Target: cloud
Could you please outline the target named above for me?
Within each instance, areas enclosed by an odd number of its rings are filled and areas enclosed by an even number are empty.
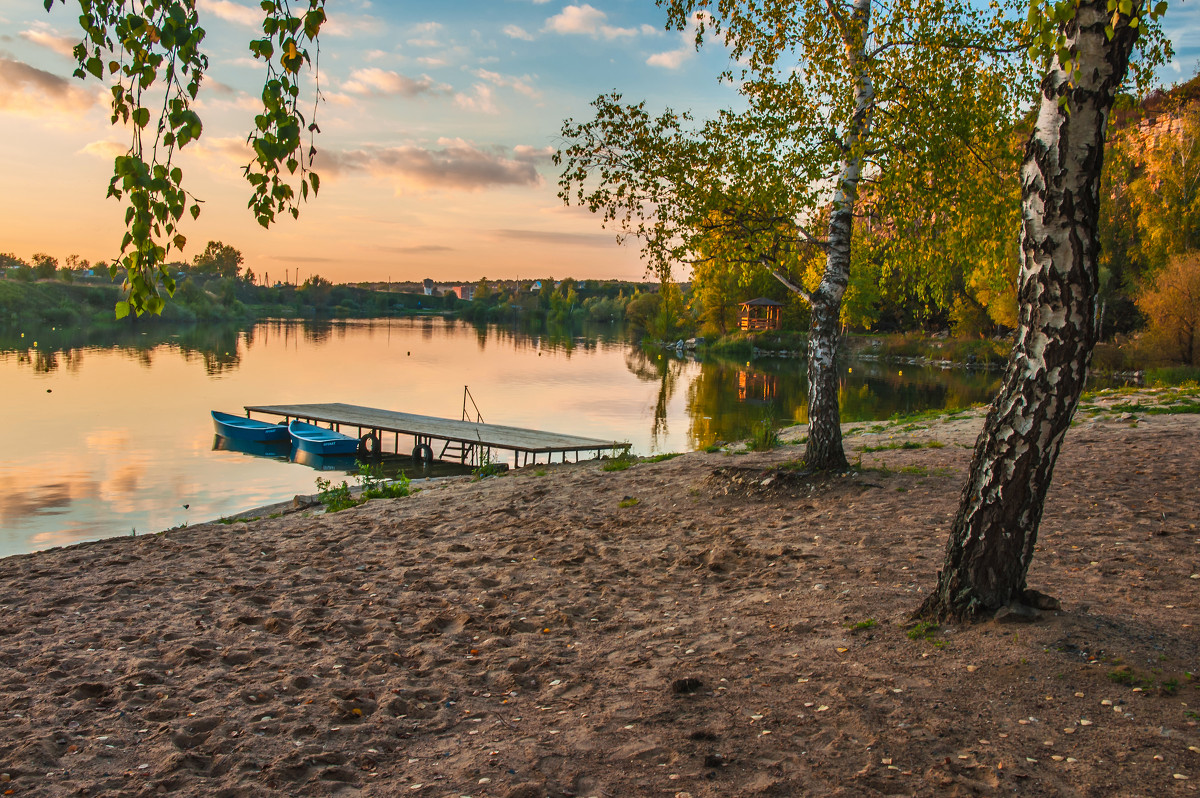
[[[528,75],[520,77],[509,76],[483,69],[479,69],[474,72],[475,76],[501,87],[508,87],[531,98],[537,99],[541,96],[541,92],[534,88],[532,84],[533,77]]]
[[[101,140],[88,143],[77,152],[84,154],[93,155],[108,160],[112,160],[121,155],[125,155],[129,149],[129,145],[107,140]]]
[[[416,246],[396,247],[380,247],[386,251],[402,254],[423,254],[439,252],[449,252],[456,251],[455,248],[442,245],[420,245]]]
[[[514,24],[508,24],[503,29],[503,33],[512,38],[527,41],[534,41],[534,36],[521,27]]]
[[[342,85],[342,90],[349,93],[365,96],[390,96],[395,95],[412,98],[424,94],[444,94],[450,91],[450,86],[438,83],[425,74],[417,80],[391,71],[373,67],[353,71],[349,80]]]
[[[367,33],[378,33],[385,27],[385,23],[375,17],[367,15],[352,16],[331,12],[327,21],[322,25],[321,33],[337,37],[350,37]]]
[[[79,39],[57,35],[46,30],[36,29],[38,30],[26,30],[19,33],[20,37],[37,45],[69,57],[73,57],[73,50]]]
[[[696,55],[695,41],[700,21],[704,12],[696,12],[689,21],[687,29],[678,33],[681,40],[679,48],[651,55],[646,60],[646,64],[671,70],[679,69],[686,62]]]
[[[31,66],[21,61],[0,57],[0,110],[31,116],[43,116],[49,111],[66,114],[81,115],[97,103],[97,96],[64,78]]]
[[[560,245],[567,245],[597,247],[610,247],[614,245],[615,239],[613,235],[605,233],[574,233],[555,231],[546,231],[511,229],[498,229],[491,232],[496,236],[505,239]]]
[[[198,0],[197,5],[199,10],[213,15],[219,18],[232,23],[250,27],[261,28],[264,12],[260,9],[241,5],[230,0]]]
[[[474,85],[474,95],[460,93],[455,96],[455,104],[467,110],[487,114],[498,114],[499,110],[494,102],[492,87],[479,83]]]
[[[439,40],[431,38],[415,38],[407,40],[407,44],[414,47],[429,48],[435,48],[443,46]]]
[[[206,136],[189,146],[188,152],[206,161],[217,162],[217,168],[222,168],[227,164],[242,166],[252,160],[254,156],[253,151],[243,136],[217,137],[211,137]]]
[[[549,146],[542,148],[536,148],[526,145],[517,145],[513,150],[514,159],[531,163],[550,163],[556,151],[554,147]]]
[[[288,262],[319,263],[342,263],[342,258],[335,258],[315,256],[281,255],[268,254],[259,256],[268,260]]]
[[[214,93],[226,96],[230,96],[234,95],[238,92],[231,86],[216,80],[209,76],[206,76],[204,83],[205,88],[207,92]]]
[[[691,59],[696,53],[694,45],[686,43],[677,49],[651,55],[646,60],[647,65],[660,67],[672,70],[680,68],[682,64]]]
[[[319,151],[315,167],[320,173],[334,176],[361,173],[392,180],[398,192],[408,189],[420,191],[476,191],[499,186],[539,186],[543,181],[525,148],[508,152],[496,147],[483,148],[461,139],[441,139],[435,148],[409,146],[364,149],[344,152]]]
[[[602,37],[610,40],[618,38],[635,36],[639,33],[637,28],[621,28],[604,24],[608,17],[605,13],[588,4],[577,6],[567,6],[558,14],[546,20],[543,30],[566,35],[585,35],[594,38]]]

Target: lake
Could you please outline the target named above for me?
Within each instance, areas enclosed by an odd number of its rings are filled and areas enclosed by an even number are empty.
[[[245,328],[134,329],[99,342],[60,329],[0,334],[1,409],[7,422],[0,457],[0,556],[118,535],[140,534],[207,520],[312,492],[320,472],[301,464],[216,449],[210,409],[241,413],[244,405],[339,402],[460,419],[466,385],[486,422],[631,442],[636,454],[691,450],[744,437],[765,418],[785,423],[806,421],[803,362],[793,359],[699,362],[664,353],[646,353],[615,327],[525,332],[421,316],[417,318],[316,323],[272,321]],[[999,374],[854,362],[843,367],[841,397],[845,420],[879,419],[929,408],[957,408],[991,400]]]

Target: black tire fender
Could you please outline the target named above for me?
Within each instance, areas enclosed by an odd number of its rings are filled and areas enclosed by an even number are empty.
[[[368,432],[360,438],[358,446],[358,455],[376,458],[380,456],[381,452],[381,445],[379,437],[373,432]]]

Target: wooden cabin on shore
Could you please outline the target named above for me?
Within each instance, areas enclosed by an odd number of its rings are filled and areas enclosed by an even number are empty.
[[[782,303],[760,297],[739,304],[738,329],[747,331],[770,330],[777,330],[782,328]]]

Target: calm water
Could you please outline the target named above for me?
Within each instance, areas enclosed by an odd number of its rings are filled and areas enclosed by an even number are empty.
[[[215,449],[210,409],[239,413],[246,404],[341,402],[456,418],[461,416],[464,385],[469,385],[485,421],[632,442],[636,454],[682,451],[746,437],[751,426],[768,417],[805,422],[803,364],[793,360],[699,362],[643,353],[610,328],[571,334],[520,333],[431,318],[334,323],[268,322],[246,329],[130,332],[120,340],[95,343],[52,330],[0,336],[0,408],[6,421],[0,456],[0,556],[110,536],[146,533],[215,517],[313,492],[317,472],[305,465]],[[930,407],[961,407],[990,399],[998,383],[998,375],[852,362],[843,373],[842,400],[845,420],[881,418]]]

